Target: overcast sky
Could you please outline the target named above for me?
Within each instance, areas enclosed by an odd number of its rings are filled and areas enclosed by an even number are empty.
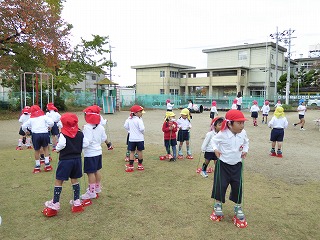
[[[320,1],[316,0],[225,0],[221,1],[213,0],[89,0],[66,0],[62,16],[67,22],[73,24],[74,28],[72,32],[72,44],[79,43],[81,37],[89,41],[91,34],[109,36],[112,48],[112,60],[116,62],[118,66],[113,69],[113,80],[121,85],[131,85],[135,83],[135,71],[130,66],[158,63],[174,63],[202,68],[206,68],[206,53],[201,53],[203,49],[271,41],[270,34],[276,32],[276,26],[280,32],[290,28],[294,30],[292,42],[292,57],[297,59],[301,53],[304,57],[308,57],[309,46],[320,44]]]

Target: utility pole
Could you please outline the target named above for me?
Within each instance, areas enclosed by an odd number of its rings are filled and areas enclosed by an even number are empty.
[[[277,90],[278,74],[278,48],[279,36],[278,27],[276,27],[276,33],[274,34],[270,34],[270,37],[274,39],[275,37],[276,41],[276,59],[275,74],[275,78],[274,95],[274,103],[278,102],[277,101]]]
[[[288,35],[288,68],[287,72],[286,89],[286,102],[287,106],[289,103],[289,98],[290,82],[290,69],[291,67],[290,62],[291,50],[290,52],[291,48],[291,28],[289,28]],[[294,33],[294,30],[293,31]]]

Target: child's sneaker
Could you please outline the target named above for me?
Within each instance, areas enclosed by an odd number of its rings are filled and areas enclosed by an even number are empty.
[[[141,170],[140,171],[144,170],[144,168],[142,164],[138,164],[137,170]]]
[[[201,176],[203,176],[205,178],[209,177],[208,176],[207,172],[206,171],[202,171],[200,172]]]
[[[283,151],[279,150],[277,152],[277,157],[282,158],[283,156],[282,157],[282,152]]]
[[[40,167],[41,166],[35,166],[34,171],[33,169],[33,173],[40,173],[41,172]]]
[[[51,199],[50,201],[46,201],[45,204],[46,207],[42,212],[44,216],[49,217],[56,216],[58,212],[58,211],[60,208],[60,204],[59,202],[53,203],[53,202]]]
[[[22,150],[24,149],[20,146],[18,146],[17,145],[16,150]]]
[[[275,153],[275,149],[271,149],[270,154],[272,156],[277,156],[276,151]]]
[[[168,160],[171,162],[175,162],[177,160],[175,159],[177,158],[173,157]]]
[[[77,212],[81,212],[84,211],[83,205],[81,201],[79,200],[81,199],[76,199],[78,200],[73,201],[75,200],[71,200],[70,203],[72,205],[72,209],[71,209],[73,213]]]
[[[247,226],[247,222],[241,206],[240,205],[236,205],[234,208],[234,212],[235,214],[233,218],[233,221],[235,225],[239,228],[246,228]]]
[[[193,159],[193,156],[191,155],[187,155],[187,157],[185,158],[189,159]]]
[[[82,195],[81,194],[81,199],[85,200],[88,199],[94,199],[98,196],[96,196],[96,192],[93,192],[93,193],[88,190],[90,189],[87,189],[86,193]]]
[[[178,159],[183,159],[183,155],[178,155]]]
[[[53,203],[53,200],[49,200],[51,201],[46,201],[45,204],[45,206],[54,210],[58,210],[56,211],[60,210],[60,203],[59,202]]]
[[[33,147],[31,146],[27,146],[27,149],[33,149]]]
[[[166,157],[166,159],[170,159],[174,157],[170,154],[167,154]]]
[[[210,219],[213,221],[220,221],[222,220],[224,216],[222,210],[222,204],[220,203],[216,203],[215,202],[214,207],[212,214],[210,215]]]
[[[300,128],[301,131],[305,131],[305,129],[304,128]]]
[[[134,170],[134,169],[133,165],[127,164],[128,165],[124,165],[126,166],[126,170],[124,171],[129,172],[133,172]]]
[[[200,173],[202,170],[202,168],[197,168],[196,173]]]
[[[44,169],[45,172],[48,172],[53,170],[52,166],[49,164],[50,165],[46,165]]]

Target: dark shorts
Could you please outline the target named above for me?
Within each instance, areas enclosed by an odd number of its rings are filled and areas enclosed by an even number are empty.
[[[240,204],[242,199],[242,184],[241,180],[242,162],[240,162],[234,165],[230,165],[218,160],[215,165],[214,176],[214,181],[213,186],[212,193],[211,197],[215,199],[224,203],[225,203],[225,198],[226,190],[230,184],[231,188],[229,199],[234,202]]]
[[[213,119],[214,119],[215,113],[216,112],[210,112],[210,118]]]
[[[304,115],[299,114],[299,119],[304,119]]]
[[[263,116],[268,116],[268,114],[263,114]]]
[[[56,122],[55,122],[52,128],[51,129],[50,133],[52,134],[50,135],[55,135],[53,136],[59,135],[59,129]]]
[[[101,169],[102,167],[102,155],[97,155],[99,156],[89,157],[84,157],[84,172],[87,173],[94,173]]]
[[[134,151],[138,150],[139,151],[143,151],[145,149],[144,146],[144,141],[138,142],[130,142],[129,140],[128,145],[128,150],[130,151]]]
[[[271,132],[270,141],[275,142],[275,141],[282,142],[284,138],[284,129],[280,128],[282,129],[278,128],[275,128],[271,130]]]
[[[172,109],[167,109],[167,111],[172,112]]]
[[[237,110],[241,110],[241,105],[237,105]]]
[[[40,150],[41,147],[46,147],[48,146],[50,142],[50,138],[49,133],[32,133],[32,139],[34,150]]]
[[[190,136],[189,131],[190,130],[179,130],[178,132],[177,141],[181,142],[188,141],[189,141]]]
[[[82,164],[80,156],[79,158],[75,158],[66,160],[59,160],[56,172],[56,179],[59,180],[67,181],[69,178],[74,179],[81,178],[82,176]]]
[[[176,139],[172,139],[170,140],[164,140],[164,146],[167,148],[171,146],[176,146],[177,144],[177,140]]]
[[[22,130],[22,126],[21,128],[20,126],[19,135],[24,136],[26,136],[26,133]],[[30,133],[31,135],[31,131],[28,127],[27,129]]]
[[[130,137],[129,133],[127,134],[126,145],[128,145],[129,141],[129,135]]]
[[[252,118],[258,118],[258,112],[252,112],[251,115]]]
[[[206,152],[205,151],[204,156],[205,159],[210,161],[211,160],[217,160],[218,159],[214,152]]]

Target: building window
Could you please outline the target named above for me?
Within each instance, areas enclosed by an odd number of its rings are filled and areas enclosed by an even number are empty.
[[[238,54],[238,60],[247,60],[247,51],[239,51]]]
[[[76,94],[80,94],[82,92],[81,89],[74,89],[74,91]]]
[[[178,95],[179,94],[179,90],[177,89],[170,89],[170,94],[173,95]]]
[[[165,77],[165,71],[160,71],[160,77]]]
[[[273,73],[271,71],[270,73],[270,77],[272,78],[273,77]]]
[[[91,78],[91,79],[95,81],[96,79],[96,75],[92,75]]]
[[[170,71],[170,77],[173,78],[178,78],[179,77],[179,73],[176,71]]]
[[[160,89],[160,94],[164,94],[164,89]]]

